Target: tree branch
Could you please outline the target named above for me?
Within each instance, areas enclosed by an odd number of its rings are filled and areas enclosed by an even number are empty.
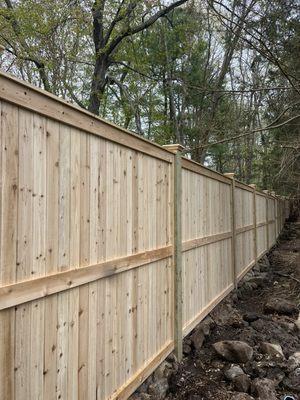
[[[274,122],[265,127],[256,129],[228,138],[224,139],[211,143],[204,144],[185,150],[185,152],[189,152],[195,150],[193,149],[202,148],[207,148],[215,145],[233,141],[237,139],[241,138],[258,133],[264,131],[276,129],[290,123],[291,122],[296,119],[300,118],[300,114],[299,114],[295,116],[294,116],[283,122],[276,125],[273,125]]]
[[[187,0],[178,0],[161,10],[156,13],[145,21],[133,28],[128,27],[125,31],[117,36],[111,43],[108,48],[107,53],[110,54],[114,52],[123,39],[129,36],[131,36],[148,28],[155,23],[158,19],[167,14],[175,8],[187,2]]]

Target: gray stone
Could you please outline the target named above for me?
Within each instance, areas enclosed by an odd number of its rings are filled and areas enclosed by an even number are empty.
[[[259,318],[257,314],[253,312],[249,312],[244,314],[243,319],[248,322],[253,322],[257,320],[259,319],[257,318]]]
[[[199,328],[201,329],[205,336],[208,336],[210,332],[210,329],[211,327],[214,323],[213,319],[209,316],[208,316],[199,324]]]
[[[263,265],[264,266],[270,267],[270,262],[267,256],[266,255],[264,256],[259,260],[258,264],[261,266]]]
[[[277,398],[275,388],[275,383],[271,380],[266,378],[262,379],[256,378],[252,383],[251,387],[251,391],[255,396],[262,400],[277,400]]]
[[[289,371],[292,371],[298,367],[300,367],[300,352],[294,352],[288,359],[288,367]]]
[[[148,394],[150,394],[152,396],[157,400],[164,400],[169,387],[168,382],[166,378],[163,379],[159,380],[149,385],[148,390]]]
[[[172,365],[169,363],[165,361],[164,360],[154,372],[153,375],[154,381],[164,379],[162,378],[167,378],[171,375],[172,371]]]
[[[193,332],[191,336],[191,340],[192,344],[196,350],[198,350],[202,347],[205,337],[204,333],[200,327]]]
[[[240,363],[244,363],[251,360],[253,355],[253,349],[247,343],[240,341],[221,341],[214,344],[213,345],[216,352],[228,361]]]
[[[296,328],[295,323],[288,322],[284,321],[280,321],[279,324],[282,328],[286,330],[287,332],[292,333],[294,332]]]
[[[265,322],[261,319],[259,319],[251,323],[251,327],[254,329],[259,332],[263,331],[265,327]]]
[[[172,363],[177,363],[177,358],[175,354],[174,353],[170,353],[166,359],[167,362]]]
[[[267,354],[271,357],[283,360],[285,358],[281,347],[280,345],[266,342],[262,342],[264,343],[261,343],[260,348],[262,352],[262,353]]]
[[[187,343],[183,343],[183,352],[185,355],[189,355],[190,354],[192,350],[191,346]]]
[[[275,298],[268,300],[264,307],[264,311],[267,313],[274,313],[286,315],[290,315],[295,313],[298,312],[297,306],[293,303],[284,299],[276,298]]]
[[[245,373],[239,365],[233,365],[231,366],[225,370],[224,374],[227,379],[231,381],[232,380],[236,377]]]
[[[236,376],[233,380],[233,384],[236,390],[240,392],[245,392],[246,394],[249,390],[251,385],[251,379],[245,374],[241,374],[243,375]]]

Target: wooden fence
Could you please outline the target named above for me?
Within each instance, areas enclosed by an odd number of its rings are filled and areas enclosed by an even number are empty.
[[[91,400],[126,399],[175,347],[180,355],[182,339],[233,288],[236,283],[275,242],[285,220],[285,201],[210,170],[181,156],[179,147],[163,148],[106,122],[55,97],[7,75],[0,73],[0,166],[0,366],[0,398],[4,400],[86,399]]]

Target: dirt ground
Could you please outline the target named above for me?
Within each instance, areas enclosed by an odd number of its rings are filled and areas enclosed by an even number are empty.
[[[186,354],[177,372],[171,378],[169,392],[166,398],[172,400],[232,399],[237,392],[230,380],[226,379],[224,372],[231,364],[216,353],[212,346],[216,342],[226,340],[238,340],[243,341],[250,345],[254,351],[253,359],[242,365],[243,370],[251,380],[251,386],[254,379],[261,379],[268,378],[274,382],[276,394],[275,398],[282,399],[285,394],[294,395],[294,399],[300,399],[300,373],[298,382],[294,371],[293,383],[290,379],[289,356],[300,350],[300,327],[297,328],[298,311],[293,312],[288,315],[271,312],[266,312],[265,305],[270,299],[287,300],[293,302],[299,310],[300,300],[300,222],[296,223],[289,223],[281,236],[278,244],[271,251],[256,273],[252,272],[246,276],[240,287],[224,300],[211,314],[212,320],[209,333],[206,337],[202,347],[198,349],[193,348],[190,337],[186,339],[185,348]],[[274,361],[269,355],[261,353],[260,346],[262,342],[281,344],[285,359]],[[257,398],[250,386],[248,393]],[[266,265],[269,259],[270,265]]]

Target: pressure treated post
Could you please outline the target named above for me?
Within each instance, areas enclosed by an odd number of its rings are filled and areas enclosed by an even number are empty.
[[[267,195],[266,198],[266,222],[267,226],[266,235],[267,245],[267,249],[268,251],[270,247],[269,236],[269,219],[268,219],[269,214],[269,210],[268,206],[269,204],[269,197],[268,190],[264,190],[263,192]]]
[[[257,246],[257,219],[256,200],[256,186],[257,185],[253,184],[248,185],[253,188],[253,215],[254,233],[253,243],[254,245],[254,251],[255,265],[257,262],[258,255]]]
[[[231,247],[232,254],[233,270],[233,282],[236,289],[237,287],[237,281],[236,260],[236,232],[235,211],[235,184],[234,173],[225,173],[224,175],[231,179],[231,203],[230,201],[231,209],[231,230],[232,234]]]
[[[175,351],[178,361],[181,361],[182,357],[183,330],[182,315],[182,305],[183,301],[182,288],[182,228],[181,215],[182,193],[182,164],[181,160],[184,147],[179,144],[172,145],[163,146],[175,154],[174,161],[174,177],[173,181],[174,197],[173,229],[173,254],[174,276],[174,339]]]
[[[276,193],[277,192],[273,191],[271,193],[274,199],[273,198],[274,202],[274,214],[273,218],[275,221],[275,229],[274,227],[275,231],[275,244],[277,240],[278,231],[278,227],[277,212],[277,202]]]

